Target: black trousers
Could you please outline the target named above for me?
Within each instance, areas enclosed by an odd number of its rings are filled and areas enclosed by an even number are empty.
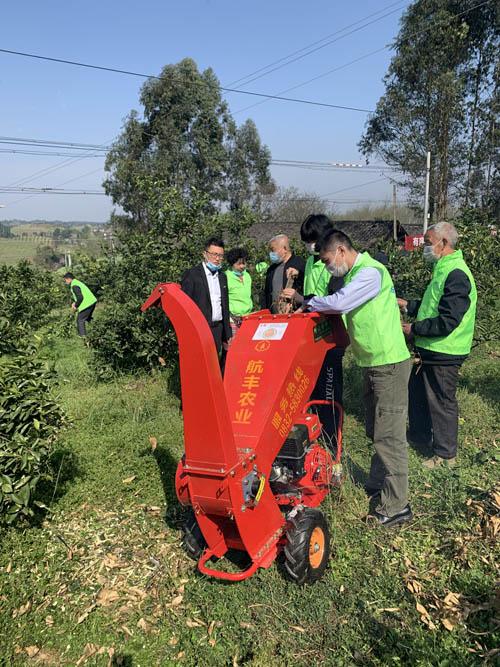
[[[343,396],[343,371],[342,362],[345,350],[334,348],[327,352],[319,375],[313,391],[310,396],[310,400],[322,400],[335,401],[342,404]],[[333,406],[326,405],[324,406],[317,406],[315,409],[323,426],[323,430],[335,446],[336,443],[337,426],[339,415],[334,412]]]
[[[226,350],[224,350],[222,346],[223,340],[223,321],[209,323],[212,333],[216,347],[217,352],[219,359],[220,366],[222,374],[224,373],[224,370],[226,358]]]
[[[95,303],[93,305],[83,310],[78,312],[77,319],[77,327],[78,335],[83,337],[86,336],[86,323],[91,321],[93,313],[95,308]]]
[[[458,405],[456,397],[456,390],[460,365],[437,365],[425,364],[413,366],[409,384],[409,423],[410,439],[423,443],[433,442],[434,454],[445,459],[455,458],[457,454],[458,420]]]

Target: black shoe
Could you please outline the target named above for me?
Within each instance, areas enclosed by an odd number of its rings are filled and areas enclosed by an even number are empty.
[[[368,498],[373,498],[381,494],[381,489],[379,488],[371,487],[367,485],[364,485],[364,490]]]
[[[382,526],[387,528],[410,521],[413,517],[410,505],[408,504],[403,510],[396,514],[390,517],[388,517],[376,511],[375,511],[366,518],[374,520],[375,524]]]

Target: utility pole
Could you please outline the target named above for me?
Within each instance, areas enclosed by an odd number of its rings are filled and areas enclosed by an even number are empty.
[[[393,187],[393,238],[396,243],[397,240],[397,223],[396,202],[396,185],[394,182]]]
[[[423,230],[424,236],[427,231],[428,224],[429,206],[429,198],[430,180],[430,176],[431,154],[429,150],[427,153],[426,176],[425,192],[424,211],[424,217]]]

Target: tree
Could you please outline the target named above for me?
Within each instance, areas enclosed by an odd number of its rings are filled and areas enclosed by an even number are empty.
[[[247,207],[222,213],[208,209],[206,196],[192,189],[190,199],[186,200],[176,188],[168,187],[165,181],[155,180],[152,176],[137,177],[133,185],[143,204],[147,228],[129,228],[118,233],[116,248],[106,248],[102,257],[82,259],[77,272],[107,306],[97,314],[88,334],[97,371],[101,376],[112,370],[127,371],[164,365],[174,367],[177,362],[176,340],[172,331],[166,329],[165,318],[160,309],[152,309],[142,314],[139,308],[156,284],[162,282],[179,282],[186,269],[201,261],[204,241],[212,235],[223,236],[228,244],[247,244],[246,231],[255,220]]]
[[[134,184],[137,180],[147,176],[177,190],[186,201],[192,199],[194,190],[207,196],[207,203],[214,208],[225,205],[234,209],[258,201],[259,193],[273,186],[269,171],[270,151],[262,145],[255,125],[249,120],[238,129],[221,94],[219,82],[211,68],[199,73],[194,60],[185,59],[177,64],[165,66],[159,77],[149,79],[141,89],[140,101],[143,107],[142,118],[133,110],[126,120],[121,135],[114,143],[106,159],[105,170],[110,173],[104,183],[105,190],[126,213],[132,226],[147,229],[149,225],[147,206]],[[123,217],[114,221],[124,225]]]
[[[401,184],[409,189],[410,200],[422,200],[427,150],[431,150],[432,160],[430,203],[430,214],[440,217],[445,215],[451,198],[459,202],[470,197],[473,174],[484,157],[484,151],[492,150],[491,142],[487,146],[479,141],[480,126],[491,123],[491,101],[498,39],[494,3],[479,5],[471,0],[415,0],[403,15],[400,31],[394,45],[396,51],[385,79],[385,93],[379,101],[359,145],[362,152],[369,158],[374,154],[402,170]]]
[[[262,204],[262,217],[269,222],[296,223],[302,223],[309,214],[313,213],[321,213],[325,214],[332,213],[332,207],[316,193],[302,191],[295,187],[279,187],[271,195],[265,198]]]

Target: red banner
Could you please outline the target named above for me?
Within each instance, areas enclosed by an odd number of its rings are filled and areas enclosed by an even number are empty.
[[[415,250],[424,245],[424,237],[423,233],[418,235],[405,235],[405,250],[410,251]]]

